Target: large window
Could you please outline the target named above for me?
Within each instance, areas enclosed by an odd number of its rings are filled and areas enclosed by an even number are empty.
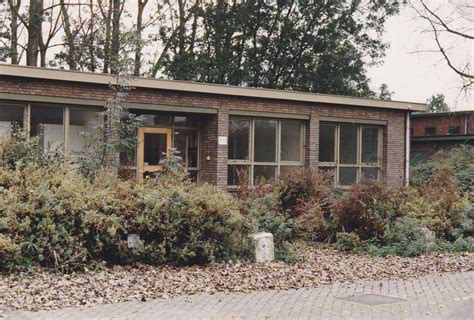
[[[31,114],[30,131],[32,136],[39,136],[41,145],[44,150],[63,148],[65,139],[64,138],[64,108],[57,106],[31,106]]]
[[[321,123],[320,127],[319,146],[319,166],[320,170],[332,172],[338,185],[347,186],[352,184],[359,180],[364,176],[370,179],[378,179],[381,173],[382,161],[381,149],[382,143],[382,131],[381,127],[369,125],[363,125],[348,123]]]
[[[97,129],[101,120],[100,119],[100,110],[88,109],[69,109],[69,126],[67,132],[67,145],[71,155],[73,156],[84,149],[84,136],[87,135],[93,138],[97,133]]]
[[[11,131],[12,127],[16,126],[21,128],[23,125],[24,106],[8,105],[0,105],[0,138],[1,138]]]
[[[240,118],[235,117],[229,119],[228,168],[228,185],[235,185],[239,182],[237,176],[238,172],[246,172],[249,183],[253,184],[262,179],[268,180],[276,178],[280,174],[303,165],[303,134],[304,130],[302,121],[281,120],[260,118],[256,119]]]

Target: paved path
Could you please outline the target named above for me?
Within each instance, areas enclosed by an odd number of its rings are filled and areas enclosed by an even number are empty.
[[[284,319],[429,319],[474,319],[474,272],[426,276],[415,280],[367,281],[351,284],[334,284],[311,289],[303,289],[283,291],[266,291],[236,294],[201,294],[168,299],[161,299],[144,302],[130,302],[79,308],[67,308],[53,311],[27,312],[16,311],[5,314],[6,319],[172,319]]]

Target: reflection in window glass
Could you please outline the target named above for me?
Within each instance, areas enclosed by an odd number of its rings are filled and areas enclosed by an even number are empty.
[[[301,168],[301,166],[280,166],[280,175],[282,174],[289,173],[294,170],[299,169],[297,168]]]
[[[336,126],[330,125],[320,124],[319,147],[319,162],[335,162],[335,142]]]
[[[20,106],[8,106],[0,105],[0,138],[10,131],[13,125],[18,126],[22,128],[23,126],[23,117],[24,107]]]
[[[83,146],[83,139],[82,135],[85,134],[92,136],[97,132],[97,125],[99,121],[99,112],[95,110],[83,110],[71,109],[69,113],[69,120],[68,145],[69,149],[73,154],[82,150]]]
[[[378,143],[379,129],[377,128],[364,127],[362,130],[362,163],[378,163]]]
[[[296,122],[281,121],[281,161],[301,161],[301,123]]]
[[[45,150],[53,148],[54,149],[58,148],[64,144],[64,136],[63,113],[63,107],[36,106],[32,106],[31,111],[31,126],[30,131],[32,136],[40,135],[40,144]]]
[[[180,153],[178,154],[183,160],[184,165],[187,167],[197,167],[198,157],[198,136],[197,131],[193,130],[179,129],[174,129],[174,146]]]
[[[171,126],[172,122],[172,117],[168,115],[158,114],[140,114],[143,120],[143,126]]]
[[[260,119],[255,121],[255,126],[254,149],[254,160],[257,162],[276,162],[276,148],[277,126],[277,121],[273,120]]]
[[[238,183],[243,181],[239,181],[239,173],[242,179],[244,174],[247,178],[247,182],[250,179],[249,174],[249,166],[241,165],[229,165],[228,168],[228,185],[238,185]]]
[[[268,181],[275,178],[276,176],[276,166],[262,165],[255,165],[254,168],[254,183],[257,183],[262,180]]]
[[[230,119],[229,124],[228,159],[239,160],[249,160],[249,146],[250,122],[249,120],[235,119]]]
[[[345,167],[340,167],[339,170],[339,184],[343,186],[347,186],[351,185],[356,182],[357,178],[357,168]]]
[[[357,126],[352,124],[340,124],[340,163],[345,164],[355,164],[357,161]]]
[[[362,176],[363,176],[367,179],[374,179],[374,180],[378,178],[379,173],[379,169],[378,168],[374,168],[364,167],[366,168],[362,168]]]
[[[159,162],[164,158],[167,151],[167,135],[159,133],[144,133],[144,166],[152,166],[159,165]]]
[[[199,124],[198,118],[195,116],[174,116],[174,126],[177,127],[197,127]]]

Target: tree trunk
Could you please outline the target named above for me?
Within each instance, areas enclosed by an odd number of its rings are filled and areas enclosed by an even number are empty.
[[[138,0],[138,5],[137,22],[136,26],[137,30],[137,42],[135,50],[134,69],[133,74],[134,76],[138,76],[140,75],[141,63],[142,47],[142,43],[141,36],[142,38],[143,20],[143,12],[145,7],[148,2],[148,0]]]
[[[28,24],[28,41],[26,53],[28,66],[38,66],[38,57],[39,51],[40,41],[42,34],[43,10],[43,0],[30,0]]]
[[[60,0],[62,18],[63,22],[65,37],[65,42],[68,48],[68,52],[67,54],[66,61],[68,65],[70,70],[77,70],[77,53],[75,43],[75,36],[71,30],[71,25],[69,16],[64,0]]]
[[[103,73],[109,73],[110,64],[111,56],[110,50],[111,34],[111,27],[112,5],[112,1],[114,0],[109,0],[108,11],[106,12],[105,13],[104,8],[102,2],[103,1],[99,1],[99,5],[103,20],[105,21],[105,29],[106,37],[105,35],[104,54],[104,60]]]
[[[10,42],[11,62],[13,64],[19,64],[18,43],[18,17],[17,15],[19,11],[21,4],[21,0],[13,1],[15,0],[9,0],[8,2],[11,13],[11,20],[10,24],[11,36]]]
[[[118,65],[119,61],[120,43],[120,20],[122,9],[121,0],[113,0],[112,21],[112,25],[111,50],[110,54],[111,58],[111,74],[118,74],[120,70]]]

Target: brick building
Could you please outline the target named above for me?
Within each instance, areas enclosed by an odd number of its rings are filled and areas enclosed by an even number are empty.
[[[143,116],[143,123],[137,132],[139,143],[131,167],[139,177],[156,170],[163,151],[172,146],[180,150],[184,163],[193,178],[225,188],[236,184],[236,170],[247,169],[251,184],[260,177],[273,178],[296,167],[306,166],[334,172],[335,182],[340,185],[349,185],[364,176],[383,179],[392,184],[403,183],[407,176],[409,147],[409,121],[411,112],[424,110],[423,104],[296,92],[140,78],[132,78],[127,81],[132,88],[127,98],[127,105],[133,113]],[[79,133],[93,130],[88,123],[99,118],[105,104],[114,94],[109,85],[118,79],[110,75],[6,65],[0,65],[0,131],[6,131],[14,121],[34,135],[40,134],[44,148],[57,143],[71,154],[82,149]]]
[[[457,112],[423,113],[418,113],[412,114],[411,123],[411,158],[414,162],[426,160],[439,150],[448,149],[452,148],[461,144],[465,144],[474,145],[474,111],[459,111]]]

